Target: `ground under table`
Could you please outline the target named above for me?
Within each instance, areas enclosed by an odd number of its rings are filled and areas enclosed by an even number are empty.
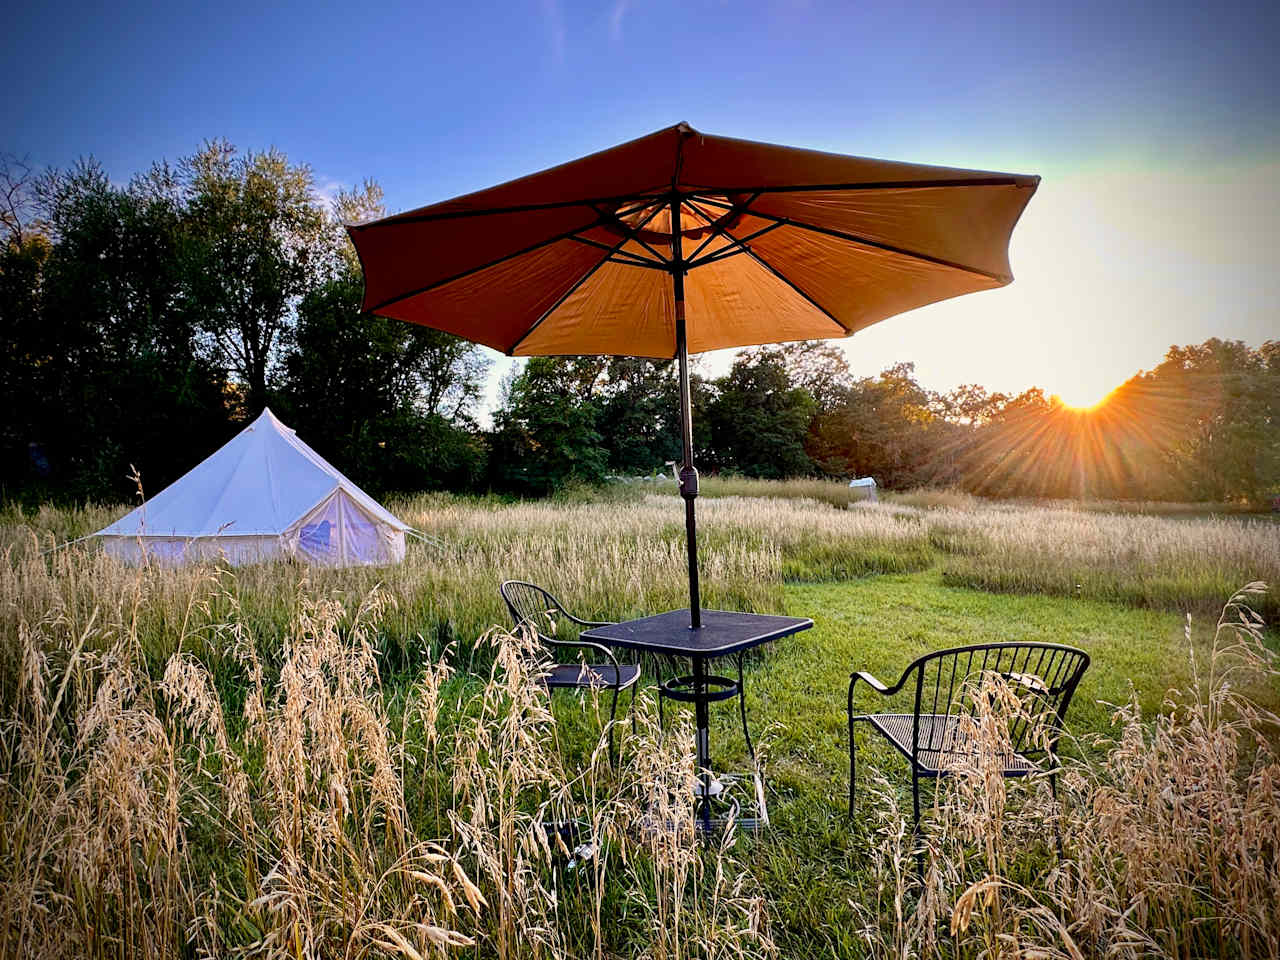
[[[681,609],[639,619],[596,627],[582,633],[582,639],[659,656],[690,659],[693,674],[663,685],[661,695],[692,703],[695,709],[697,767],[700,779],[698,814],[702,826],[708,830],[712,827],[713,777],[711,767],[709,741],[709,703],[738,696],[746,733],[746,715],[740,664],[738,683],[708,674],[708,661],[727,656],[739,656],[753,647],[800,632],[813,626],[811,619],[701,609],[700,627],[692,628],[690,610]],[[758,796],[764,797],[755,770]]]

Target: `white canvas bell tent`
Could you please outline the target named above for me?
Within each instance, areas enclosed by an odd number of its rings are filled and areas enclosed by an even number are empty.
[[[400,562],[405,556],[405,533],[409,528],[323,459],[266,408],[256,420],[199,465],[132,512],[97,533],[108,553],[135,564],[147,557],[174,564],[221,557],[236,565],[286,557],[325,566],[380,565]]]

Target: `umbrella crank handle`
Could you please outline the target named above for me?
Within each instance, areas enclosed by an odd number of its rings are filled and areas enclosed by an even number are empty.
[[[698,482],[699,476],[695,467],[691,465],[684,465],[680,471],[679,494],[687,500],[698,497]]]

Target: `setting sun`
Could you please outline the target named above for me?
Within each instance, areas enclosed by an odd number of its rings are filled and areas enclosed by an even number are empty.
[[[1066,408],[1080,412],[1091,412],[1104,405],[1115,390],[1110,390],[1100,396],[1088,388],[1076,388],[1058,392],[1054,395]]]

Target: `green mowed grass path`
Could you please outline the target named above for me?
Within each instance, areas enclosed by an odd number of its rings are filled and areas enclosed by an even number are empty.
[[[1170,689],[1189,685],[1191,674],[1182,615],[1084,599],[995,594],[943,585],[937,569],[920,573],[873,576],[848,582],[786,585],[784,613],[813,618],[814,629],[777,642],[748,665],[746,681],[748,711],[754,737],[766,741],[766,772],[772,827],[739,845],[739,852],[754,868],[771,903],[784,956],[861,956],[865,948],[858,942],[851,902],[875,901],[863,885],[871,882],[869,861],[876,838],[875,810],[863,801],[853,822],[847,817],[848,759],[845,705],[850,670],[864,669],[892,684],[915,657],[948,646],[1001,641],[1048,641],[1081,647],[1093,659],[1068,713],[1068,729],[1079,736],[1110,729],[1111,705],[1126,702],[1134,691],[1146,714],[1157,710]],[[712,752],[718,769],[745,769],[745,751],[733,701],[712,710]],[[864,727],[860,735],[860,776],[880,773],[897,786],[909,812],[910,790],[907,764],[884,743],[867,740]],[[1212,637],[1213,622],[1193,621],[1193,639],[1202,650]],[[860,692],[857,706],[870,711],[881,709],[870,690]],[[1280,701],[1280,690],[1259,691],[1261,701],[1274,708]]]

